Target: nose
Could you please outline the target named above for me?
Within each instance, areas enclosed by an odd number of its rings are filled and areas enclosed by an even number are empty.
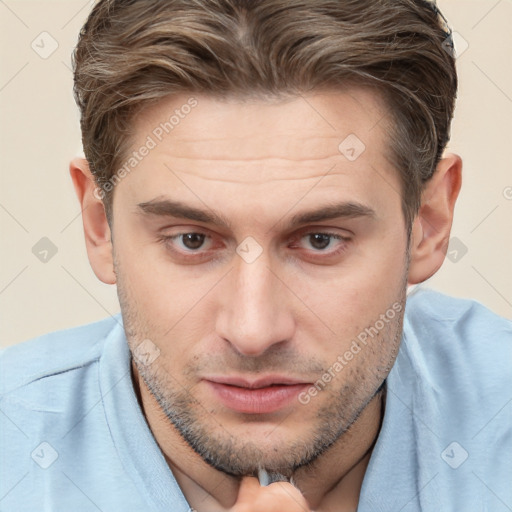
[[[255,357],[261,355],[274,346],[292,339],[295,328],[295,323],[290,302],[290,292],[269,266],[269,260],[262,255],[255,262],[249,263],[238,257],[234,269],[230,272],[228,278],[224,284],[222,292],[223,297],[216,325],[218,335],[230,343],[236,351],[243,355]]]

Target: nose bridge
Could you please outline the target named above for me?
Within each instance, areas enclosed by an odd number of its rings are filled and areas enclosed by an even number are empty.
[[[231,343],[236,350],[242,354],[256,356],[261,354],[273,345],[290,339],[293,334],[293,317],[291,312],[288,308],[288,302],[283,295],[282,285],[270,269],[269,259],[263,255],[250,263],[246,262],[243,258],[239,258],[231,274],[224,302],[224,309],[220,315],[218,334]]]
[[[270,271],[266,261],[262,258],[261,260],[250,264],[242,262],[238,265],[235,285],[240,307],[239,312],[249,325],[258,315],[260,322],[272,314],[271,304],[275,298],[276,293],[275,286],[272,282],[275,278]],[[251,312],[256,313],[251,316]]]

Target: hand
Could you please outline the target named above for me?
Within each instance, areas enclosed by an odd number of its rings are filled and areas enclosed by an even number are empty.
[[[229,512],[311,512],[306,500],[297,488],[291,484],[286,482],[276,482],[266,486],[261,486],[258,479],[254,477],[244,477],[241,483],[238,496],[236,502]]]

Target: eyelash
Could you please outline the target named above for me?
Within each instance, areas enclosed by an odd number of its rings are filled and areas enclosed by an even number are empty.
[[[182,236],[188,234],[198,234],[203,235],[206,237],[210,236],[205,233],[198,231],[186,231],[171,235],[164,235],[160,236],[157,240],[159,243],[163,244],[166,249],[170,251],[174,254],[183,258],[192,263],[198,262],[197,260],[204,259],[208,257],[208,252],[196,252],[192,251],[188,252],[181,251],[175,248],[172,242]]]
[[[202,253],[191,250],[188,252],[184,252],[177,249],[173,246],[172,242],[182,236],[188,234],[196,234],[203,235],[208,238],[209,235],[200,231],[186,231],[171,235],[162,235],[156,240],[173,253],[191,262],[197,262],[197,260],[206,259],[208,258],[208,253],[211,249]],[[351,241],[351,237],[346,237],[339,234],[327,231],[317,230],[310,230],[312,231],[303,232],[293,238],[293,243],[301,240],[311,235],[317,234],[326,235],[338,241],[343,242],[337,250],[325,253],[321,250],[313,251],[313,255],[316,252],[318,256],[309,255],[311,259],[324,260],[340,255],[347,250],[347,244]]]

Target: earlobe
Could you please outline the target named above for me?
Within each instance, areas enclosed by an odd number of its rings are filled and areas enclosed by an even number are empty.
[[[70,162],[69,170],[82,211],[82,217],[87,251],[90,264],[96,276],[103,282],[107,284],[115,284],[116,278],[114,271],[113,254],[113,249],[110,230],[102,200],[98,194],[96,184],[93,176],[89,169],[88,161],[83,158],[75,158]]]
[[[412,227],[411,244],[410,248],[411,256],[408,278],[408,284],[418,284],[432,276],[441,266],[444,260],[448,245],[453,218],[455,203],[461,187],[462,160],[458,155],[448,154],[440,161],[433,176],[427,184],[423,192],[421,205]]]

